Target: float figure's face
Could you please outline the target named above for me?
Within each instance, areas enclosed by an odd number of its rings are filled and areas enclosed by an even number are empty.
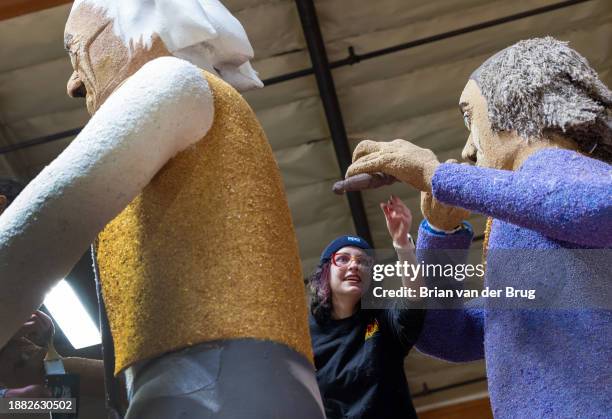
[[[518,150],[526,145],[524,140],[515,133],[505,132],[493,132],[488,115],[487,103],[475,81],[469,80],[462,93],[459,104],[466,126],[470,133],[462,153],[464,159],[474,162],[477,166],[511,170]]]
[[[113,32],[112,22],[99,9],[95,9],[87,4],[82,4],[72,13],[66,25],[64,40],[71,62],[74,71],[68,82],[67,89],[68,95],[72,97],[85,97],[88,111],[92,115],[124,79],[129,55],[127,49],[119,38]]]
[[[72,12],[66,25],[64,39],[74,72],[68,80],[67,89],[68,95],[72,97],[85,97],[88,112],[93,115],[109,96],[131,75],[147,62],[157,57],[170,55],[159,37],[154,37],[150,48],[146,48],[140,42],[133,46],[130,52],[125,44],[113,31],[113,22],[107,17],[101,9],[97,9],[88,4],[82,4]]]

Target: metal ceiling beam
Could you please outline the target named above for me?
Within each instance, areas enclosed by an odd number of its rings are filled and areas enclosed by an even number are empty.
[[[340,167],[340,176],[343,177],[352,161],[352,157],[344,123],[332,75],[313,0],[296,0],[297,7],[302,27],[308,48],[320,95],[323,105],[337,160]],[[374,246],[362,197],[361,192],[348,192],[347,196],[353,220],[357,234]]]
[[[21,142],[0,147],[0,155],[5,154],[16,151],[22,149],[44,144],[78,135],[82,129],[81,127],[44,136]]]
[[[63,4],[72,3],[72,0],[2,0],[0,3],[0,21],[12,18],[46,9],[61,5]]]
[[[593,0],[567,0],[507,16],[479,23],[462,28],[411,41],[380,49],[361,54],[356,54],[353,48],[349,47],[347,57],[343,59],[329,63],[330,68],[333,69],[358,63],[362,61],[378,57],[424,45],[446,39],[507,23],[547,13],[582,3],[588,2]],[[267,86],[310,75],[314,73],[314,68],[308,68],[281,75],[264,80],[264,85]]]
[[[349,49],[349,54],[347,58],[329,63],[331,69],[355,64],[361,61],[378,57],[412,48],[469,33],[502,24],[546,13],[579,4],[588,2],[593,0],[568,0],[504,17],[480,23],[459,29],[408,42],[362,54],[356,54],[351,46]],[[62,139],[78,134],[81,128],[77,128],[71,130],[39,137],[0,148],[0,154],[4,154],[16,151],[20,149],[26,148]],[[309,68],[273,77],[263,80],[264,85],[267,86],[311,75],[314,74],[314,68]]]

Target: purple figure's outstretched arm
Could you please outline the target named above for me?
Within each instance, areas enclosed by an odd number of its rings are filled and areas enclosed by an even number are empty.
[[[529,157],[518,171],[499,170],[455,164],[440,164],[433,177],[432,186],[434,197],[444,204],[456,206],[536,231],[548,237],[589,247],[604,248],[612,246],[612,165],[581,155],[574,151],[554,149],[545,149]]]

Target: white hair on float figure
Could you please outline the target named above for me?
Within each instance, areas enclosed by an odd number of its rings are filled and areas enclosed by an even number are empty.
[[[158,35],[172,54],[218,75],[237,89],[241,91],[264,86],[251,66],[249,60],[253,58],[253,50],[242,24],[217,0],[75,0],[71,12],[71,17],[81,5],[86,4],[103,10],[105,15],[113,21],[114,32],[130,50],[138,42],[150,49],[154,33]]]

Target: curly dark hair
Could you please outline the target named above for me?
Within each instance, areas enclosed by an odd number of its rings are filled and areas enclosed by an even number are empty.
[[[6,197],[9,204],[17,197],[24,187],[23,184],[16,180],[11,178],[0,177],[0,194]]]
[[[319,264],[313,273],[308,279],[307,284],[307,289],[309,300],[310,309],[313,316],[318,322],[323,322],[328,320],[331,318],[332,310],[332,303],[330,281],[331,262],[328,260]]]

